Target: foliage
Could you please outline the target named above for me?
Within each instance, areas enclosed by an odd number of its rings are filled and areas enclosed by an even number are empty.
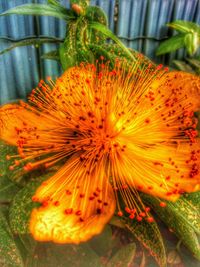
[[[167,25],[173,29],[175,29],[178,33],[174,35],[170,38],[163,42],[158,48],[156,53],[157,55],[161,55],[175,51],[181,48],[185,48],[187,52],[189,57],[187,57],[183,60],[174,60],[173,63],[173,67],[174,67],[179,70],[188,72],[199,75],[200,73],[200,60],[199,56],[195,55],[200,47],[200,25],[194,23],[189,21],[183,21],[179,20],[168,24]]]
[[[160,55],[168,53],[184,47],[187,51],[190,56],[194,55],[197,51],[200,45],[200,25],[194,23],[189,21],[184,21],[178,20],[168,24],[166,24],[170,27],[176,30],[178,33],[162,43],[158,48],[157,51],[157,55]]]

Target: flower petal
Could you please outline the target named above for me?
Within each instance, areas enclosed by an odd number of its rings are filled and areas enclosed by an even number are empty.
[[[164,78],[167,78],[168,82],[172,88],[180,89],[186,96],[187,94],[187,99],[188,103],[191,102],[193,107],[193,110],[196,111],[200,109],[200,78],[199,76],[184,72],[180,71],[175,71],[165,74]]]
[[[79,243],[87,240],[101,232],[105,225],[111,218],[115,210],[115,201],[111,185],[108,184],[108,180],[105,176],[103,168],[95,166],[89,174],[84,166],[80,166],[80,162],[76,160],[70,160],[60,171],[39,187],[34,197],[37,201],[42,202],[42,206],[40,208],[33,210],[30,223],[30,230],[36,240],[41,241],[52,241],[58,243]]]
[[[118,184],[128,185],[128,186],[152,195],[158,197],[174,201],[184,192],[193,192],[200,189],[200,142],[199,140],[195,143],[185,143],[173,145],[165,143],[147,147],[138,147],[132,143],[128,144],[122,156],[117,158],[113,162],[115,169],[114,177],[119,180]]]

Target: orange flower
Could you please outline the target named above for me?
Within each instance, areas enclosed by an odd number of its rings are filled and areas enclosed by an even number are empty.
[[[111,72],[106,65],[100,64],[97,71],[95,65],[83,65],[69,69],[54,84],[50,78],[48,84],[41,81],[38,88],[34,89],[29,99],[29,104],[22,102],[18,105],[6,105],[1,108],[2,139],[18,147],[19,156],[7,156],[13,162],[9,169],[14,170],[23,164],[24,171],[30,171],[41,166],[47,168],[56,164],[63,165],[57,172],[37,189],[33,200],[42,203],[41,207],[33,210],[30,222],[30,230],[36,240],[43,241],[52,241],[60,243],[78,243],[84,241],[101,232],[103,228],[113,215],[116,208],[119,216],[126,214],[132,219],[154,221],[148,214],[149,208],[142,204],[138,194],[138,190],[164,199],[174,201],[184,192],[191,192],[198,190],[200,182],[200,151],[196,128],[197,122],[192,113],[199,108],[200,80],[197,76],[180,72],[168,73],[159,66],[155,68],[138,64],[128,69],[126,64],[117,64]],[[121,207],[118,198],[120,194],[125,204],[125,210]]]

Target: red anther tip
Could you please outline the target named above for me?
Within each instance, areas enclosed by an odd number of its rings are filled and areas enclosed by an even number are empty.
[[[137,220],[138,222],[142,221],[142,217],[138,216],[137,215]]]
[[[150,210],[150,207],[146,207],[145,210],[147,212],[151,211]]]
[[[149,217],[148,216],[147,221],[150,223],[154,222],[154,218],[153,217]]]
[[[55,201],[54,204],[54,206],[59,206],[60,204],[60,202],[59,201]]]
[[[135,215],[134,214],[130,214],[129,217],[130,219],[134,219],[135,217]]]
[[[160,207],[166,207],[167,204],[164,202],[160,202],[159,206],[160,204]]]
[[[38,202],[38,198],[36,196],[32,196],[32,201],[34,202]]]
[[[117,213],[119,217],[122,217],[123,215],[124,214],[120,211]]]
[[[125,210],[127,213],[131,213],[131,212],[130,208],[126,207],[125,206]]]
[[[47,207],[48,205],[48,201],[43,201],[42,204],[43,207]]]
[[[72,214],[73,210],[72,208],[68,208],[70,209],[65,209],[64,213],[68,215],[71,214]]]
[[[77,210],[75,214],[78,216],[82,215],[81,214],[81,211],[79,209],[78,212]]]

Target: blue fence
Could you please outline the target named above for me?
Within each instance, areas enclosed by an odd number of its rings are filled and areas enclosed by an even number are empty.
[[[105,0],[91,0],[91,5],[97,5],[103,8],[109,19],[109,26],[126,45],[142,52],[155,61],[168,64],[175,58],[182,58],[185,52],[183,50],[174,53],[169,56],[155,57],[155,51],[160,42],[169,36],[173,34],[165,25],[166,23],[177,19],[188,20],[200,23],[200,0]],[[49,60],[40,60],[40,56],[57,46],[53,44],[46,44],[37,49],[33,46],[17,48],[6,54],[0,56],[0,102],[5,103],[13,99],[20,98],[25,98],[31,89],[35,87],[41,77],[50,75],[54,77],[58,76],[62,72],[59,66],[56,62]],[[49,17],[43,17],[21,16],[12,15],[7,17],[0,17],[0,51],[12,45],[10,41],[22,39],[28,36],[49,36],[64,37],[65,29],[65,22]],[[45,0],[0,0],[0,13],[12,7],[28,3],[45,3]],[[61,0],[62,4],[69,8],[69,0]]]

